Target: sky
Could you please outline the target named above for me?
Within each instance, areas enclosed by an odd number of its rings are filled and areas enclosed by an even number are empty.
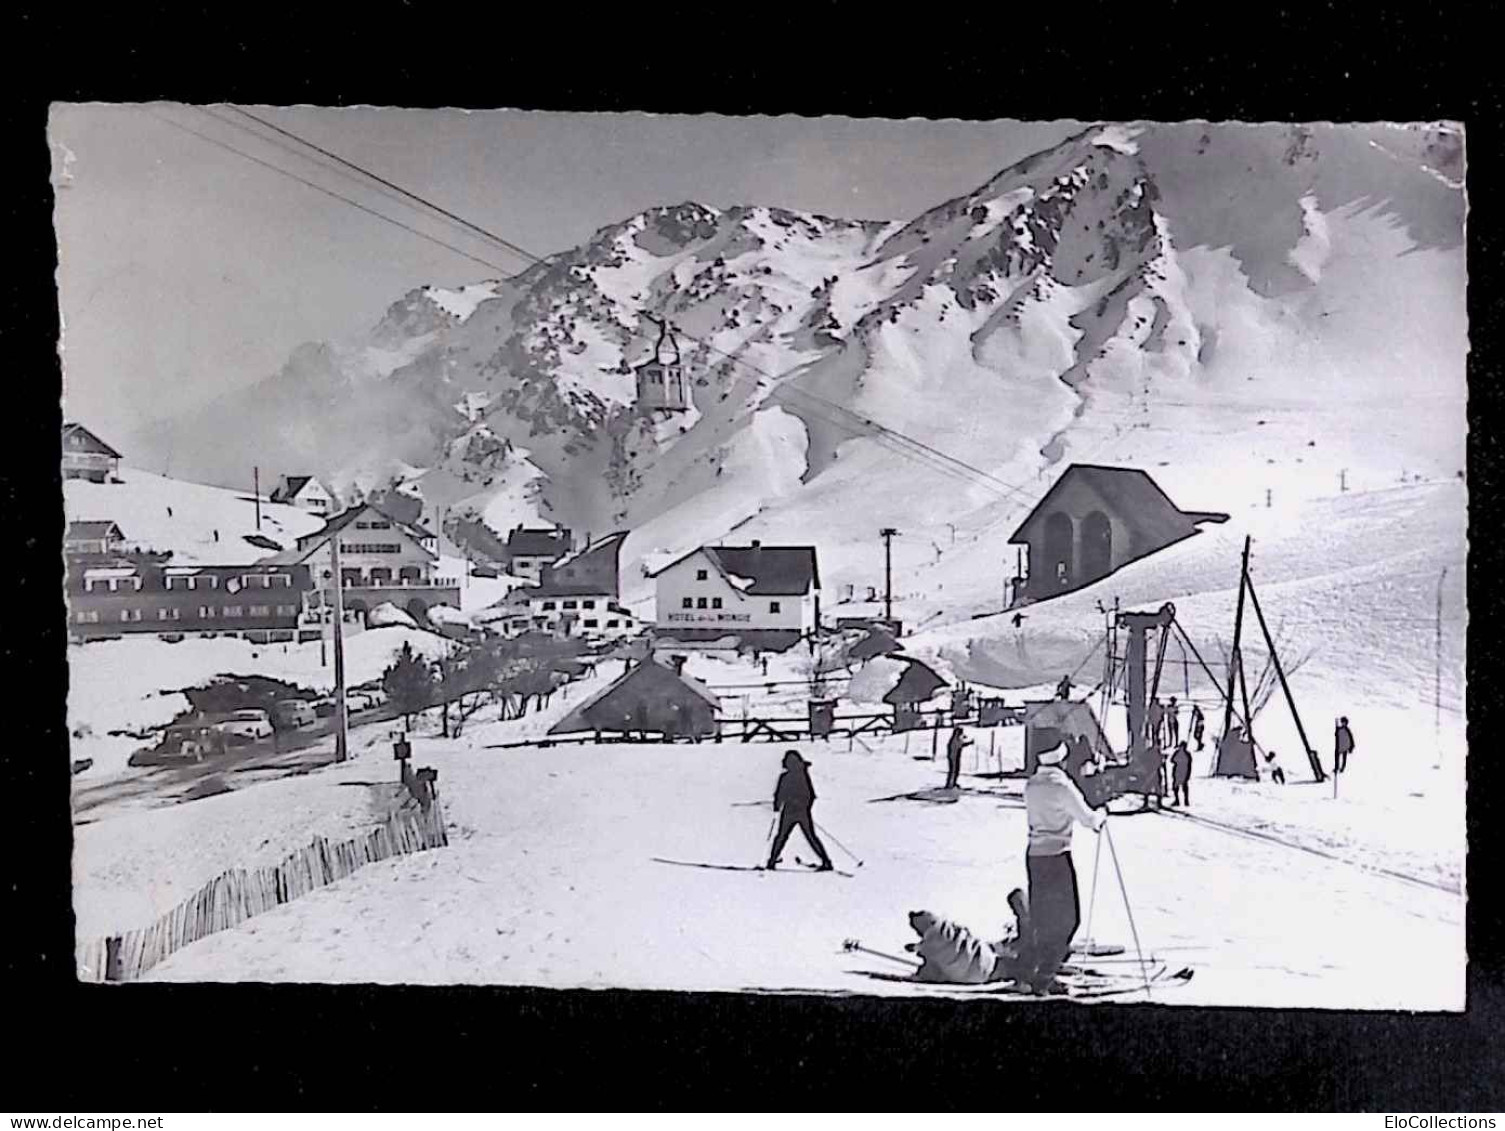
[[[517,273],[527,263],[484,239],[430,215],[222,106],[56,104],[51,116],[66,412],[118,444],[147,422],[177,414],[277,371],[299,343],[347,338],[372,326],[387,306],[420,284],[453,285]],[[576,246],[599,229],[655,205],[693,200],[708,205],[765,204],[851,218],[907,219],[990,178],[997,170],[1082,128],[1077,122],[1043,123],[475,111],[246,107],[252,112],[541,256]],[[334,198],[331,191],[454,246],[448,250]]]

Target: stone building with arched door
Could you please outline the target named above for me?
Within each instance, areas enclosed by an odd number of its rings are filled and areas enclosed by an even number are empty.
[[[1140,469],[1087,464],[1071,464],[1025,518],[1008,541],[1027,548],[1026,568],[1015,588],[1017,601],[1036,601],[1084,587],[1132,562],[1198,533],[1199,523],[1227,521],[1226,513],[1181,511],[1147,473]]]

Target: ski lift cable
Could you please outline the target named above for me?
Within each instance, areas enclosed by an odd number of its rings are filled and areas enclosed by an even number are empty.
[[[484,238],[533,264],[544,263],[546,259],[495,233],[474,223],[412,191],[295,133],[238,107],[230,106],[231,110],[352,170]],[[786,391],[823,405],[861,423],[864,429],[876,429],[896,443],[912,447],[916,454],[924,453],[932,458],[932,464],[946,464],[982,483],[1022,496],[1026,494],[1024,488],[1004,481],[979,468],[899,431],[862,416],[833,401],[810,392],[789,386],[780,386],[781,391]],[[775,382],[812,363],[803,362],[780,373],[773,373],[676,327],[681,336],[725,357],[730,361]],[[203,138],[345,201],[368,212],[372,210],[259,159],[206,135],[197,134]],[[437,240],[432,240],[441,246],[505,273],[506,269]],[[422,234],[388,217],[381,217],[416,234]],[[497,409],[483,412],[481,420],[488,418]],[[247,130],[269,142],[273,140]],[[226,121],[217,115],[211,115],[217,121]]]
[[[166,117],[148,110],[149,116],[172,127],[285,176],[306,186],[406,231],[436,245],[472,261],[505,273],[507,269],[446,242],[359,202],[296,174],[262,158],[257,157],[228,143]]]

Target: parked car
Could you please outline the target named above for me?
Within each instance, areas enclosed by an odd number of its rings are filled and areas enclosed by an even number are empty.
[[[273,728],[267,711],[259,709],[245,709],[232,712],[215,725],[227,738],[253,741],[273,737]]]
[[[316,700],[312,705],[315,715],[319,718],[329,718],[334,716],[337,711],[337,705],[333,698]]]
[[[374,705],[366,693],[351,689],[346,691],[346,703],[347,713],[353,713],[368,710]]]
[[[284,699],[276,702],[273,713],[273,723],[284,729],[296,729],[313,725],[318,717],[314,704],[304,699]]]

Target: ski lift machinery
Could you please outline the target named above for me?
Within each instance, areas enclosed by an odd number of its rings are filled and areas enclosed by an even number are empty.
[[[1098,805],[1127,794],[1140,794],[1146,799],[1160,796],[1160,770],[1161,752],[1147,725],[1148,705],[1158,696],[1166,649],[1175,623],[1175,606],[1168,602],[1153,612],[1134,611],[1117,613],[1113,625],[1127,634],[1123,668],[1129,739],[1125,757],[1104,763],[1095,774],[1084,773],[1080,767],[1076,776],[1090,804]],[[1104,687],[1104,708],[1110,699],[1115,681],[1110,667],[1110,676]],[[1149,666],[1150,639],[1152,633],[1156,635],[1153,671]],[[1111,641],[1109,651],[1110,666],[1114,656]]]

